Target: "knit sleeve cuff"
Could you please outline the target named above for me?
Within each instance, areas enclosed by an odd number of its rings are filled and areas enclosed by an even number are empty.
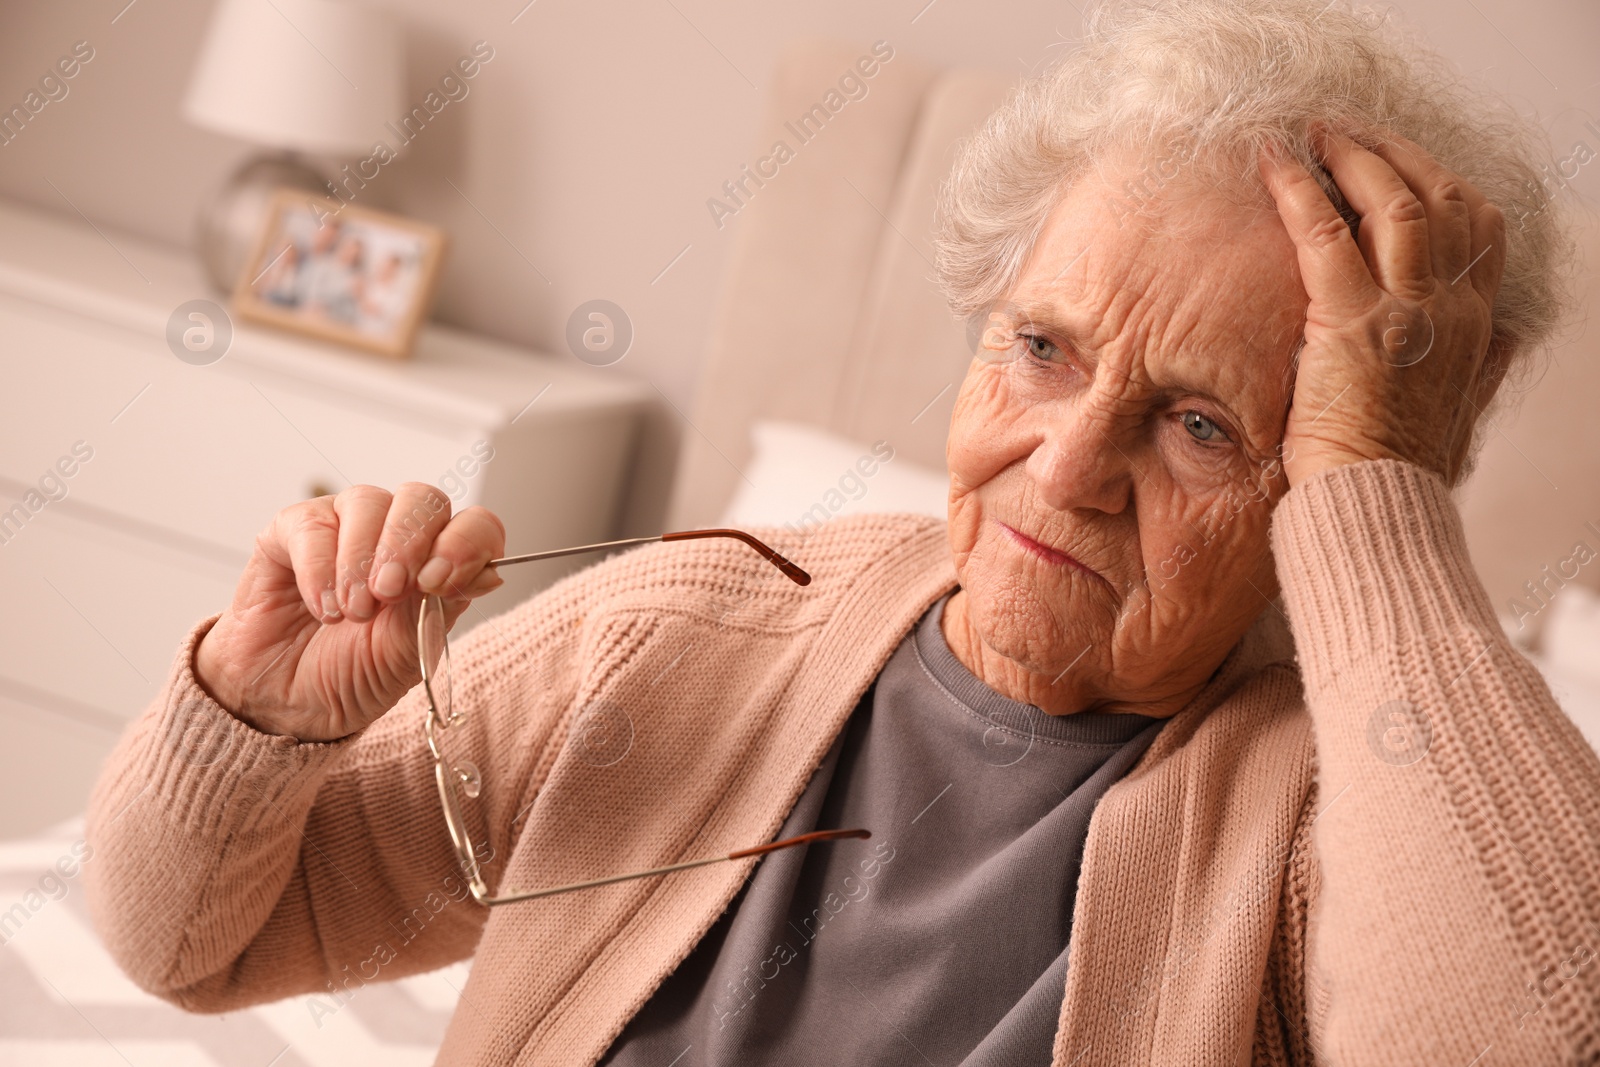
[[[1470,630],[1499,633],[1492,607],[1470,560],[1460,516],[1444,482],[1436,474],[1409,463],[1386,459],[1349,464],[1323,471],[1293,488],[1279,501],[1272,518],[1271,537],[1277,570],[1304,677],[1310,687],[1330,679],[1356,658],[1394,650],[1431,638],[1453,638]]]
[[[124,810],[148,793],[155,798],[166,822],[181,827],[185,833],[225,837],[253,830],[265,820],[300,825],[324,778],[359,733],[331,742],[301,742],[292,737],[264,733],[238,719],[210,697],[193,676],[195,648],[218,618],[212,615],[195,626],[180,646],[162,695],[131,728],[123,749],[131,748],[131,758],[112,761],[119,769],[106,796]],[[122,812],[101,805],[98,813],[111,820]]]

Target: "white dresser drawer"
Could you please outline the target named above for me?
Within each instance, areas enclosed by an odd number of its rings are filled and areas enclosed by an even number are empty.
[[[152,698],[165,677],[179,639],[199,619],[228,605],[244,561],[204,556],[79,518],[67,506],[52,505],[0,548],[0,587],[5,589],[8,610],[0,614],[0,691],[94,726],[132,717]]]
[[[384,419],[339,396],[326,400],[276,384],[259,384],[216,366],[194,366],[175,359],[160,339],[0,297],[3,375],[19,400],[15,417],[0,421],[0,474],[16,482],[35,483],[80,441],[93,453],[63,485],[68,495],[90,504],[231,548],[245,548],[277,509],[323,488],[335,490],[353,482],[391,485],[410,479],[435,481],[473,447],[472,434],[411,419]]]
[[[231,346],[219,361],[200,367],[177,359],[164,337],[173,310],[209,291],[188,253],[0,201],[0,536],[0,727],[14,743],[0,750],[0,808],[28,809],[31,826],[79,809],[96,765],[126,721],[147,705],[165,679],[179,640],[198,619],[227,607],[256,535],[280,507],[358,481],[390,487],[409,479],[441,484],[457,508],[480,502],[503,516],[512,546],[523,551],[611,539],[648,386],[610,368],[595,368],[430,323],[421,330],[412,359],[390,360],[281,332],[235,324]],[[512,605],[562,573],[595,560],[576,557],[507,569],[505,587],[474,605],[465,627]],[[108,270],[91,269],[110,255],[108,239],[125,258]]]

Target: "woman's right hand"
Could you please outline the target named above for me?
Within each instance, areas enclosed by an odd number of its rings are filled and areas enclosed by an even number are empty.
[[[420,680],[417,644],[417,620],[423,593],[442,594],[451,626],[475,598],[496,589],[503,580],[484,564],[504,554],[504,527],[496,515],[476,505],[452,517],[449,499],[438,487],[407,482],[393,494],[374,486],[358,486],[284,508],[260,535],[228,609],[207,633],[195,653],[194,673],[201,686],[235,717],[262,731],[309,741],[329,741],[357,732],[381,716]]]

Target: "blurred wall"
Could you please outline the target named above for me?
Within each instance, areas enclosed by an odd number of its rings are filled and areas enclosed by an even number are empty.
[[[450,105],[372,185],[366,201],[443,225],[454,241],[435,313],[445,322],[558,353],[567,316],[578,303],[601,296],[619,303],[635,322],[635,345],[617,370],[648,379],[661,393],[627,520],[632,532],[657,529],[685,416],[691,408],[701,351],[736,216],[718,227],[705,203],[754,156],[751,139],[774,56],[783,43],[802,34],[888,42],[898,51],[940,64],[981,66],[1022,75],[1041,66],[1082,27],[1077,0],[817,0],[753,3],[715,0],[383,0],[408,27],[410,97],[416,101],[479,39],[496,50],[465,99]],[[196,205],[251,148],[192,127],[179,118],[179,104],[211,6],[207,0],[55,0],[0,7],[0,101],[17,101],[74,41],[89,40],[97,53],[61,100],[0,153],[0,194],[178,244],[189,244]],[[1562,158],[1580,138],[1600,152],[1600,137],[1582,127],[1600,113],[1600,6],[1593,0],[1405,0],[1397,9],[1447,55],[1542,116]],[[1590,165],[1572,179],[1573,195],[1600,193],[1600,166]]]

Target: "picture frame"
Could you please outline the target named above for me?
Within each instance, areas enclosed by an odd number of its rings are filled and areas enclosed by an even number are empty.
[[[437,227],[396,215],[285,187],[272,195],[257,239],[231,294],[233,311],[240,319],[273,326],[395,358],[408,358],[418,331],[431,306],[447,244],[446,234]]]

